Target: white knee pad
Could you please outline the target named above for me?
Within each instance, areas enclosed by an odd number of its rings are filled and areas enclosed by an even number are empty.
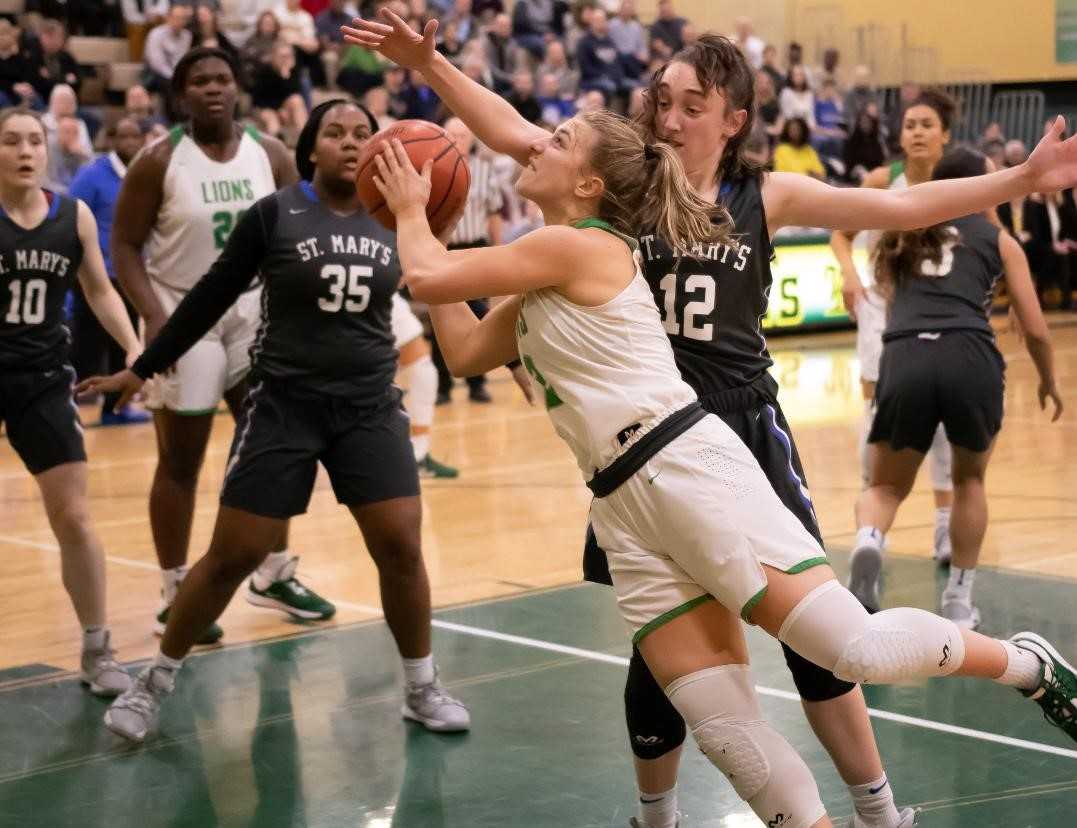
[[[432,424],[437,392],[438,377],[436,369],[429,354],[425,354],[409,365],[400,369],[401,379],[406,379],[408,386],[408,395],[405,403],[413,426],[428,427]]]
[[[931,476],[933,489],[945,491],[952,491],[953,487],[952,476],[952,451],[944,427],[940,422],[929,450]]]
[[[823,817],[826,813],[810,770],[793,748],[763,719],[748,665],[727,665],[696,672],[674,681],[665,689],[670,701],[682,715],[703,753],[728,779],[737,793],[765,823],[790,828],[807,828]]]
[[[955,672],[965,660],[965,646],[960,630],[953,622],[920,609],[896,608],[869,615],[852,594],[836,581],[830,581],[814,589],[792,610],[779,631],[779,639],[803,657],[831,671],[842,680],[858,683],[892,683],[909,679],[945,676]]]

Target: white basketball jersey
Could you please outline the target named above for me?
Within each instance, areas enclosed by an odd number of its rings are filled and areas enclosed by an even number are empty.
[[[639,423],[638,437],[672,413],[698,399],[693,389],[682,379],[651,292],[641,272],[637,253],[635,278],[616,298],[598,307],[582,307],[571,302],[553,288],[524,293],[516,331],[521,360],[545,396],[545,403],[558,435],[568,443],[587,481],[623,451],[617,435],[628,427]]]
[[[188,290],[207,272],[222,250],[240,215],[258,200],[274,192],[276,187],[268,155],[251,132],[244,129],[234,158],[226,162],[218,162],[208,157],[181,127],[177,127],[160,140],[172,141],[173,151],[164,180],[162,201],[157,220],[144,248],[146,270],[149,277],[175,289]]]

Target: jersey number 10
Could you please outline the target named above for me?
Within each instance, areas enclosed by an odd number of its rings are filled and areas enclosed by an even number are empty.
[[[43,279],[29,279],[25,284],[25,293],[23,289],[23,282],[16,280],[9,281],[9,288],[12,294],[8,311],[5,317],[5,322],[12,324],[38,324],[45,320],[45,301],[47,289],[47,282]]]

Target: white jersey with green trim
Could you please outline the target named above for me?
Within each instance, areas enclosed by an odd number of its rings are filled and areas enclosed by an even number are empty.
[[[698,398],[692,388],[682,379],[649,286],[642,275],[638,250],[634,255],[636,275],[616,297],[601,306],[587,307],[574,304],[553,288],[524,293],[516,331],[521,360],[543,395],[556,432],[570,446],[587,481],[625,449],[618,434],[639,425],[627,439],[633,442],[665,418]]]
[[[159,140],[171,142],[173,147],[163,184],[162,200],[158,215],[144,249],[146,270],[149,278],[175,289],[189,291],[207,271],[219,255],[241,214],[258,200],[277,190],[268,155],[252,130],[243,130],[234,158],[226,162],[218,162],[208,157],[182,127],[177,126]]]

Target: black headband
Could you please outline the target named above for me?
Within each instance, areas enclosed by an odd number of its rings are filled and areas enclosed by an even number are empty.
[[[654,145],[650,144],[645,144],[644,149],[644,158],[648,161],[657,161],[660,157],[660,153]]]

